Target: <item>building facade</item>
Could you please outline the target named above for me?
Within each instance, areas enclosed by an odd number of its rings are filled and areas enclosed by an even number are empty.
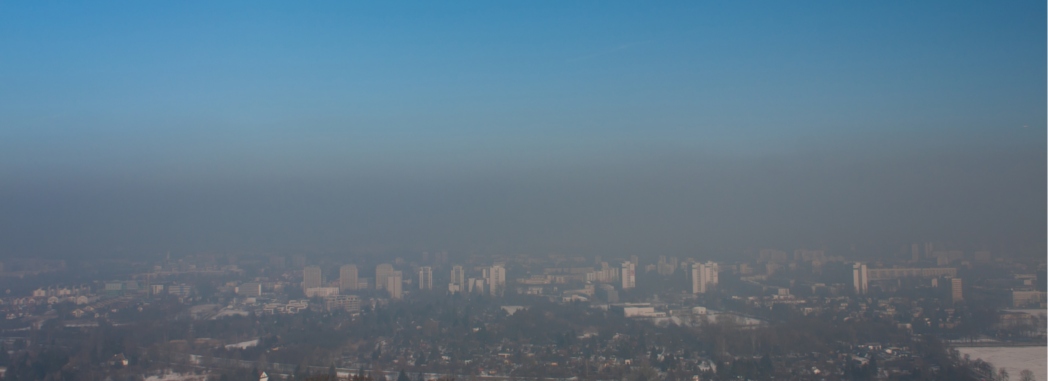
[[[303,289],[317,288],[322,286],[322,272],[320,266],[309,266],[303,269]]]
[[[450,283],[458,286],[460,292],[465,284],[465,273],[463,267],[458,265],[452,267],[451,274],[451,278]]]
[[[622,284],[622,289],[633,289],[636,285],[636,272],[635,268],[636,264],[628,261],[623,263],[622,268],[621,274]]]
[[[494,264],[488,272],[488,279],[487,283],[491,295],[496,296],[503,295],[506,283],[506,275],[505,268],[499,264]]]
[[[419,290],[432,290],[433,286],[432,267],[428,266],[424,266],[419,269]]]
[[[358,287],[358,271],[356,266],[351,264],[347,264],[340,267],[339,287],[341,291],[356,290]]]
[[[853,284],[856,294],[862,295],[867,293],[868,287],[868,270],[866,264],[859,263],[855,263],[853,266]]]
[[[394,271],[392,265],[388,264],[380,264],[376,267],[375,288],[378,289],[384,289],[387,285],[388,278],[392,275],[393,271]]]
[[[387,276],[386,286],[386,290],[389,292],[390,298],[398,300],[402,298],[402,284],[403,284],[401,271],[392,271],[391,275]]]

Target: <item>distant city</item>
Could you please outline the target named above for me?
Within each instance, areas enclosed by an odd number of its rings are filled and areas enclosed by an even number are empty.
[[[72,369],[110,374],[151,374],[162,378],[164,372],[195,372],[249,380],[264,371],[270,380],[336,372],[340,377],[395,378],[403,371],[411,379],[459,378],[626,379],[644,372],[675,379],[765,378],[889,379],[981,378],[994,374],[993,364],[959,354],[955,348],[1045,346],[1045,261],[942,248],[932,243],[912,244],[905,256],[864,263],[820,250],[758,250],[750,257],[724,262],[670,256],[613,258],[560,255],[490,256],[434,251],[396,257],[381,264],[383,256],[351,256],[357,260],[341,261],[337,255],[196,254],[173,258],[167,253],[149,261],[103,260],[79,262],[75,267],[64,261],[17,259],[4,263],[2,275],[6,283],[39,284],[37,289],[7,292],[2,301],[4,342],[13,357],[1,358],[12,372],[23,350],[46,350],[97,328],[98,347],[81,343],[68,348]]]

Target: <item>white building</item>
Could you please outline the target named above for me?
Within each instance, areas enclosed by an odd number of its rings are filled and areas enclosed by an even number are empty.
[[[481,278],[480,279],[476,278],[468,278],[468,288],[467,292],[472,293],[476,292],[482,294],[484,293],[485,289],[485,279]]]
[[[428,266],[424,266],[419,269],[419,290],[433,290],[433,285],[432,268]]]
[[[705,263],[694,263],[691,272],[692,289],[693,293],[705,293],[719,283],[719,265],[714,262],[709,262]]]
[[[856,294],[862,295],[867,293],[868,285],[868,274],[867,265],[860,263],[854,263],[853,266],[853,285],[855,289]]]
[[[450,284],[458,286],[457,288],[460,293],[465,286],[465,275],[463,267],[458,265],[452,267],[451,273]]]
[[[635,317],[665,317],[667,313],[663,312],[658,312],[654,311],[654,307],[646,306],[638,306],[636,307],[624,307],[623,310],[624,317],[628,318]]]
[[[622,268],[621,276],[622,282],[622,287],[624,290],[633,288],[636,286],[635,281],[635,268],[636,264],[628,261],[623,263]]]
[[[339,277],[340,290],[344,291],[351,290],[356,290],[358,286],[358,271],[356,266],[351,264],[347,264],[340,267],[340,279]]]
[[[500,296],[505,292],[506,276],[505,268],[500,264],[495,264],[490,269],[488,273],[488,283],[490,294],[493,296]]]
[[[693,294],[704,293],[706,292],[706,284],[704,280],[705,271],[705,267],[702,263],[697,263],[693,265],[691,272],[692,290]]]
[[[392,265],[388,264],[380,264],[376,267],[375,288],[378,289],[384,289],[387,285],[388,279],[394,271]]]
[[[402,271],[393,271],[391,275],[387,276],[386,289],[389,293],[391,299],[402,299]]]

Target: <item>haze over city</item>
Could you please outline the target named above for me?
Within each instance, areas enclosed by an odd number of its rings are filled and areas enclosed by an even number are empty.
[[[395,381],[1047,380],[1048,118],[1045,2],[569,2],[150,2],[0,2],[0,379],[9,380],[202,381]]]
[[[646,248],[681,253],[779,244],[821,246],[936,239],[986,245],[1010,244],[1043,251],[1045,148],[1043,18],[1025,4],[824,4],[803,8],[782,4],[677,4],[580,3],[566,4],[350,5],[112,3],[108,4],[4,4],[0,110],[0,168],[3,216],[0,249],[7,255],[73,256],[220,250],[331,251],[380,247],[411,249],[433,247],[499,251],[630,252]]]

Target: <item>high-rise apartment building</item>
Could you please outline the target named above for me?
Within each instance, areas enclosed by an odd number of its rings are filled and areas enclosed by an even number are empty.
[[[463,290],[462,286],[464,286],[466,281],[464,270],[462,266],[458,265],[452,267],[451,274],[450,283],[460,286],[459,289],[460,291]]]
[[[859,263],[855,263],[853,266],[853,285],[855,289],[856,294],[862,295],[867,293],[868,285],[868,272],[866,264]]]
[[[963,301],[962,278],[951,278],[951,296],[952,302],[956,303],[962,301]]]
[[[705,270],[705,266],[700,263],[695,263],[690,272],[690,276],[692,283],[692,290],[693,294],[704,293],[706,292],[706,285],[704,281],[703,277]]]
[[[304,268],[306,264],[306,258],[304,254],[297,254],[292,257],[292,263],[293,267],[298,268]]]
[[[505,268],[500,264],[494,264],[488,272],[488,282],[487,282],[491,296],[500,296],[504,294],[506,281],[506,275]]]
[[[656,270],[659,275],[668,276],[672,275],[675,272],[677,259],[672,257],[670,260],[667,260],[666,256],[660,256],[657,264],[656,265]]]
[[[347,264],[340,267],[340,275],[339,282],[341,291],[356,290],[358,286],[358,271],[356,266],[351,264]]]
[[[623,263],[622,268],[621,276],[622,282],[622,287],[624,290],[634,288],[635,286],[635,277],[636,273],[635,268],[636,264],[628,261]]]
[[[386,289],[389,293],[391,299],[402,299],[402,284],[403,284],[401,271],[393,271],[387,276],[386,285]]]
[[[321,268],[317,266],[308,266],[303,271],[303,289],[316,288],[322,286],[322,275]]]
[[[485,279],[469,278],[467,282],[468,286],[467,292],[471,294],[475,292],[480,294],[484,294]]]
[[[419,290],[432,290],[433,286],[432,267],[424,266],[419,269]]]
[[[375,288],[378,289],[383,289],[386,287],[388,278],[392,275],[393,271],[394,271],[392,265],[388,264],[380,264],[376,267]]]
[[[719,264],[709,261],[705,264],[706,268],[706,283],[708,287],[715,286],[719,285]]]
[[[694,263],[691,271],[692,289],[693,293],[705,293],[715,286],[719,283],[719,265],[716,263],[711,261],[704,264],[702,263]]]
[[[920,256],[919,245],[915,243],[911,245],[911,261],[916,262],[920,260]]]

